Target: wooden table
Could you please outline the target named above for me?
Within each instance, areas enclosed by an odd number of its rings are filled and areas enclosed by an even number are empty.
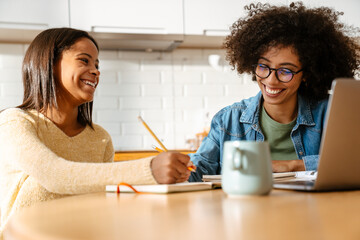
[[[118,195],[114,193],[101,193],[75,196],[41,203],[26,209],[12,217],[5,231],[6,240],[20,239],[24,240],[97,239],[111,240],[116,239],[194,239],[198,240],[227,239],[238,239],[255,240],[267,239],[306,240],[310,239],[323,240],[341,239],[352,240],[360,240],[360,191],[331,192],[327,193],[309,193],[280,190],[273,190],[269,196],[230,198],[220,189],[216,190],[170,194],[166,195],[122,193]]]

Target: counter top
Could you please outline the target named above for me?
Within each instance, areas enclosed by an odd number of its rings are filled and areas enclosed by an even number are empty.
[[[151,156],[155,156],[159,154],[159,152],[152,150],[133,150],[131,151],[116,151],[115,154],[114,161],[121,161],[134,160]],[[193,151],[184,149],[180,149],[176,150],[168,150],[170,151],[174,151],[179,152],[185,154],[194,153],[197,151]]]

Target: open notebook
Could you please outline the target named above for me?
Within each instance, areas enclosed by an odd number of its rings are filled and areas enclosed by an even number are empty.
[[[195,191],[206,190],[210,190],[216,187],[216,185],[215,185],[210,182],[193,182],[195,183],[183,182],[185,183],[167,184],[143,185],[134,185],[132,186],[135,190],[139,192],[154,193],[169,193],[184,192]],[[134,193],[134,189],[133,191],[130,187],[124,185],[120,185],[120,193]],[[117,185],[107,185],[106,187],[106,191],[109,192],[117,192]]]

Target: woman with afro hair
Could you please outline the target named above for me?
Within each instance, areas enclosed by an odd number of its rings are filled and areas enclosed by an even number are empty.
[[[245,73],[250,73],[259,86],[261,91],[255,96],[238,102],[219,111],[212,120],[210,132],[204,140],[196,153],[191,155],[191,159],[197,167],[197,171],[191,174],[189,181],[201,181],[203,175],[213,175],[221,173],[222,158],[224,142],[238,140],[261,141],[268,141],[270,146],[273,172],[301,171],[306,170],[317,170],[321,137],[323,130],[328,98],[328,92],[334,79],[340,77],[352,78],[359,74],[360,64],[360,47],[353,37],[359,35],[359,30],[353,27],[347,26],[338,21],[338,16],[343,14],[327,7],[313,8],[307,8],[300,1],[286,6],[272,6],[268,4],[251,4],[245,7],[248,11],[247,17],[241,18],[232,25],[231,33],[226,39],[224,44],[227,54],[227,59],[232,67],[240,74]]]

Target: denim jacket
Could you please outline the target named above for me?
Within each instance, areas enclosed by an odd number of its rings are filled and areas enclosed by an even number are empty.
[[[259,116],[261,109],[262,95],[260,91],[256,96],[238,102],[221,110],[212,118],[211,129],[207,137],[204,139],[196,153],[190,155],[192,161],[197,166],[197,170],[190,176],[189,181],[202,181],[202,175],[210,175],[221,174],[221,170],[224,141],[230,141],[241,140],[264,141],[264,135],[260,127],[259,121]],[[303,159],[306,170],[316,170],[318,165],[319,152],[320,144],[325,118],[328,100],[324,100],[317,102],[311,102],[298,94],[298,114],[296,123],[291,132],[291,137],[298,159]]]

